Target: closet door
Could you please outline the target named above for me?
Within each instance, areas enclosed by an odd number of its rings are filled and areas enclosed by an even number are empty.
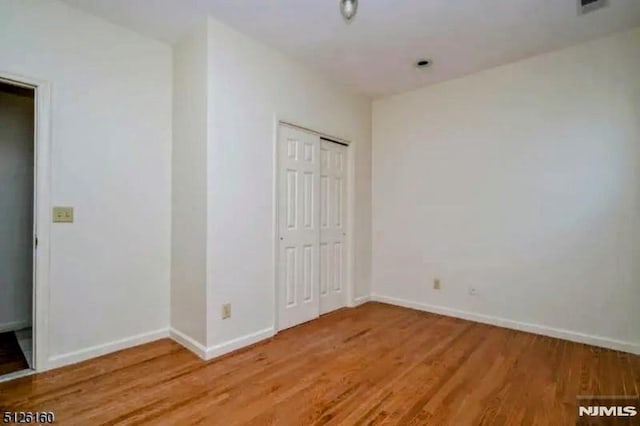
[[[320,313],[323,314],[346,306],[346,291],[345,287],[346,269],[346,199],[347,156],[346,147],[340,144],[321,140],[320,163],[320,275]]]
[[[278,218],[279,224],[278,283],[278,329],[282,330],[318,317],[320,309],[319,294],[319,245],[320,241],[319,220],[320,213],[319,204],[320,193],[319,164],[320,138],[316,135],[282,125],[279,129]]]

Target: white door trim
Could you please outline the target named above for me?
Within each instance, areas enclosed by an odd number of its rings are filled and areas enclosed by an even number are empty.
[[[311,128],[298,125],[274,115],[273,123],[272,148],[273,173],[272,196],[272,214],[273,218],[272,249],[273,280],[272,284],[273,292],[273,328],[277,334],[279,320],[278,315],[278,300],[279,295],[278,284],[279,248],[279,219],[278,198],[280,171],[278,144],[279,138],[279,127],[283,125],[315,134],[321,137],[328,138],[347,145],[348,180],[347,185],[347,235],[345,239],[345,244],[347,252],[346,293],[346,305],[351,308],[358,304],[355,300],[355,282],[353,233],[355,220],[354,216],[355,206],[355,154],[357,143],[345,139],[320,132]]]
[[[35,174],[34,185],[34,237],[37,236],[38,242],[37,247],[34,246],[33,281],[33,368],[39,372],[48,369],[48,327],[50,250],[51,194],[51,84],[47,81],[0,71],[0,81],[5,83],[35,89],[35,110],[34,141],[35,147],[34,170]]]

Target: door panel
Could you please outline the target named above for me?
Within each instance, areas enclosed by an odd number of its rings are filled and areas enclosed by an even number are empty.
[[[320,314],[326,313],[346,306],[345,276],[346,270],[346,251],[345,247],[346,233],[346,146],[322,140],[320,146],[321,158],[320,181],[320,201],[321,205],[320,214],[320,265],[321,271]]]
[[[316,135],[282,125],[279,130],[279,203],[278,207],[279,227],[278,304],[278,328],[282,330],[319,317],[320,270],[319,265],[320,212],[318,199],[320,199],[319,158],[320,139]]]

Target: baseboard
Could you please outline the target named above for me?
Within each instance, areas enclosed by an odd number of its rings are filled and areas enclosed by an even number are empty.
[[[373,294],[370,299],[373,301],[390,304],[447,316],[459,318],[471,321],[493,325],[571,341],[636,354],[640,354],[640,344],[636,343],[621,341],[613,339],[535,324],[516,321],[498,317],[481,314],[439,306],[421,303],[377,294]]]
[[[169,333],[171,338],[178,343],[187,349],[192,352],[200,358],[206,361],[207,353],[207,348],[203,345],[191,337],[184,333],[176,329],[171,328]]]
[[[165,328],[129,337],[111,342],[64,354],[54,356],[49,358],[46,368],[47,370],[73,364],[97,357],[157,340],[169,337],[169,330]]]
[[[234,351],[270,338],[274,336],[275,332],[273,326],[265,329],[234,339],[207,348],[205,360],[209,360]]]
[[[356,307],[366,303],[370,301],[372,297],[368,296],[361,296],[359,297],[354,298],[353,303],[350,307]]]
[[[186,334],[176,329],[163,329],[141,334],[127,338],[65,354],[50,357],[46,367],[43,371],[73,364],[121,350],[169,337],[197,355],[204,360],[209,360],[270,338],[275,334],[273,327],[265,329],[216,345],[207,348]]]
[[[6,382],[33,375],[34,374],[36,374],[36,371],[32,369],[28,369],[19,371],[11,373],[10,373],[0,376],[0,383]]]
[[[170,331],[170,337],[205,361],[221,356],[269,338],[274,335],[274,329],[271,327],[253,333],[212,346],[206,347],[189,336],[173,328]]]
[[[0,324],[0,333],[2,333],[12,331],[17,331],[26,328],[31,327],[32,323],[28,320],[21,320],[23,321],[18,321],[8,322]]]

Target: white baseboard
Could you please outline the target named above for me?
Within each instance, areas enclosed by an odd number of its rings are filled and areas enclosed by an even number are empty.
[[[274,336],[275,332],[273,326],[265,329],[234,339],[207,348],[206,355],[206,359],[209,360],[259,342],[265,340]]]
[[[271,327],[216,345],[207,348],[186,334],[176,329],[162,329],[99,345],[61,355],[50,357],[46,366],[42,371],[61,367],[73,364],[121,350],[169,337],[194,353],[203,360],[209,360],[214,358],[270,338],[274,335],[274,329]]]
[[[366,303],[370,301],[372,297],[368,296],[359,296],[361,297],[357,297],[353,300],[353,304],[349,307],[356,307]]]
[[[253,333],[212,346],[206,347],[186,334],[174,329],[170,329],[170,337],[205,361],[207,361],[234,351],[259,342],[274,336],[274,329],[270,327]]]
[[[640,354],[640,343],[628,342],[551,327],[516,321],[498,317],[481,314],[439,306],[421,303],[408,300],[385,296],[377,294],[373,294],[370,300],[375,301],[433,313],[501,327],[523,331],[580,343],[636,354]]]
[[[167,328],[140,334],[111,342],[60,355],[53,356],[49,358],[45,370],[56,368],[76,363],[118,351],[154,341],[160,339],[169,337],[169,331]]]
[[[191,337],[184,333],[176,329],[172,328],[170,330],[170,337],[175,341],[187,349],[195,354],[202,359],[205,360],[207,355],[207,348],[203,345]]]
[[[36,371],[32,369],[27,369],[25,370],[18,371],[16,372],[10,373],[0,376],[0,383],[11,381],[19,378],[26,377],[31,375],[36,374]]]
[[[16,331],[27,328],[31,327],[31,321],[27,320],[20,320],[22,321],[18,321],[8,322],[0,324],[0,333],[8,332],[11,331]]]

